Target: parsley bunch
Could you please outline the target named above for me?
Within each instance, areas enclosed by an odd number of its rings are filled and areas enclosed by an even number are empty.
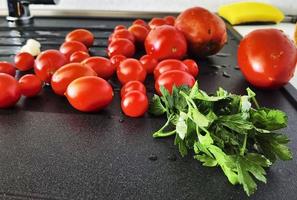
[[[277,132],[278,130],[287,126],[287,117],[285,113],[279,110],[260,107],[255,98],[255,94],[251,89],[247,88],[247,95],[242,96],[229,93],[220,87],[215,95],[210,96],[205,92],[199,89],[197,81],[193,88],[183,87],[174,87],[171,95],[163,86],[161,89],[162,96],[154,95],[150,104],[150,113],[154,115],[167,115],[167,121],[164,126],[153,134],[153,137],[157,138],[175,135],[174,143],[178,148],[181,155],[183,156],[187,155],[189,151],[193,151],[195,159],[201,162],[203,166],[212,167],[217,166],[221,168],[231,184],[241,184],[248,196],[254,193],[257,187],[256,180],[266,183],[266,176],[265,168],[269,167],[278,158],[282,160],[292,160],[292,154],[287,145],[289,141],[287,136]],[[251,107],[253,102],[255,108]]]

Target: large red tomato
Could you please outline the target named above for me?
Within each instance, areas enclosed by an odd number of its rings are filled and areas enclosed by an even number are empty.
[[[184,11],[179,15],[175,21],[175,27],[179,30],[184,34],[186,38],[188,43],[189,49],[193,54],[204,57],[205,56],[212,55],[216,53],[223,47],[227,40],[227,36],[226,27],[224,22],[221,18],[207,10],[203,8],[199,7],[194,7],[188,9]]]
[[[113,90],[110,84],[105,80],[99,77],[91,76],[85,76],[87,77],[82,77],[75,80],[71,82],[68,86],[65,94],[69,102],[72,106],[78,110],[85,112],[95,112],[100,110],[104,108],[110,104],[112,100],[114,95]]]
[[[56,50],[47,50],[43,52],[36,58],[34,68],[35,73],[40,79],[41,80],[47,83],[50,83],[52,75],[56,72],[55,71],[61,67],[66,64],[67,61],[64,55],[60,52]]]
[[[124,95],[121,101],[121,106],[122,110],[125,114],[126,115],[132,117],[139,117],[145,114],[145,113],[148,109],[148,106],[149,104],[147,96],[143,93],[139,91],[136,90],[128,92],[125,96]]]
[[[37,95],[41,91],[42,87],[42,83],[41,81],[36,75],[32,74],[26,74],[20,78],[19,83],[21,94],[27,97],[33,97]]]
[[[186,71],[184,72],[189,72],[187,65],[185,65],[182,61],[175,59],[168,59],[161,61],[156,67],[154,70],[154,76],[155,80],[163,73],[167,71],[175,70]]]
[[[93,45],[94,39],[94,35],[89,31],[85,29],[77,29],[68,33],[65,40],[68,41],[77,41],[82,43],[86,46],[89,47]]]
[[[117,76],[120,82],[123,84],[127,83],[127,82],[136,80],[142,82],[144,82],[146,75],[147,74],[145,69],[139,61],[135,59],[131,58],[130,58],[121,62],[118,68],[117,69]]]
[[[34,65],[34,58],[30,53],[24,52],[20,52],[22,53],[17,54],[14,59],[16,68],[20,70],[21,71],[26,71],[32,69]]]
[[[5,61],[0,61],[0,73],[5,73],[10,75],[14,77],[16,73],[16,70],[13,64]]]
[[[81,77],[86,76],[97,76],[96,72],[91,68],[83,66],[82,64],[78,63],[71,63],[65,65],[56,71],[53,75],[51,81],[51,86],[54,92],[59,95],[63,96],[69,84],[74,80]]]
[[[296,65],[297,59],[297,51],[296,47],[292,41],[281,31],[276,29],[260,29],[252,32],[245,36],[240,43],[238,51],[238,63],[243,74],[248,81],[253,85],[262,88],[276,88],[280,87],[288,82],[292,77],[294,73]]]
[[[7,108],[12,106],[16,104],[20,98],[21,95],[19,85],[17,81],[10,75],[4,73],[0,73],[0,108]]]
[[[116,55],[122,55],[128,58],[133,56],[135,52],[135,46],[130,40],[126,39],[114,39],[109,45],[107,49],[107,53],[110,58]]]
[[[110,60],[104,57],[95,56],[97,57],[92,57],[85,59],[82,63],[84,66],[92,68],[97,74],[100,77],[105,79],[109,79],[114,73],[115,71],[115,67],[110,61]]]
[[[184,57],[187,51],[187,45],[186,40],[183,34],[175,28],[172,26],[166,25],[162,25],[164,26],[159,26],[149,32],[148,36],[146,37],[145,44],[146,53],[153,56],[154,57],[159,60],[168,59],[168,58],[181,59]]]
[[[88,50],[84,44],[80,42],[76,41],[67,41],[69,42],[64,42],[60,47],[60,52],[64,54],[68,62],[70,61],[70,56],[75,52],[79,51],[88,52]]]
[[[119,65],[122,61],[126,59],[126,57],[122,55],[116,55],[112,57],[111,56],[110,61],[115,68],[116,69],[117,69]]]

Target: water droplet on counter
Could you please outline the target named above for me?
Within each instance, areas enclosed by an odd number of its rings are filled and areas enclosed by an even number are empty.
[[[171,154],[173,155],[170,155],[167,157],[169,161],[176,161],[177,159],[177,158],[175,154]]]
[[[121,117],[119,120],[120,123],[123,123],[124,121],[123,117],[122,119]]]
[[[216,56],[221,57],[228,57],[232,55],[228,53],[227,53],[217,53]]]
[[[230,74],[225,71],[224,70],[223,75],[224,77],[229,78],[231,77]]]
[[[149,156],[149,160],[154,161],[155,161],[159,158],[154,154],[152,154]]]
[[[235,66],[234,69],[236,70],[240,70],[239,66]]]
[[[210,65],[208,66],[217,70],[221,69],[222,67],[222,65]]]

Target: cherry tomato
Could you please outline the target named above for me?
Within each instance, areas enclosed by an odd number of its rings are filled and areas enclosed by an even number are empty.
[[[115,72],[115,68],[110,61],[110,60],[104,57],[100,57],[95,56],[97,57],[92,57],[88,58],[82,62],[83,65],[91,68],[96,72],[98,76],[105,79],[109,79]]]
[[[182,71],[189,72],[189,70],[188,68],[182,61],[174,59],[168,59],[161,61],[156,67],[154,70],[154,75],[155,81],[162,73],[173,70],[178,70]]]
[[[177,87],[182,85],[186,85],[190,87],[191,87],[195,84],[195,80],[193,76],[190,74],[186,72],[178,70],[172,70],[164,73],[159,76],[155,83],[155,88],[158,94],[161,95],[160,88],[162,86],[164,86],[171,94],[174,85]]]
[[[133,43],[135,42],[135,38],[134,35],[127,30],[125,29],[122,29],[118,30],[112,34],[111,42],[112,41],[116,39],[127,39],[131,41]]]
[[[282,86],[288,82],[292,77],[294,73],[296,67],[297,59],[297,51],[296,47],[292,41],[281,31],[276,29],[260,29],[253,31],[244,37],[241,41],[238,50],[238,63],[241,70],[246,79],[253,85],[262,88],[267,88],[271,89],[278,88]]]
[[[28,97],[32,97],[38,95],[42,88],[42,83],[41,81],[36,75],[32,74],[26,74],[19,79],[19,83],[20,89],[22,95]]]
[[[17,103],[21,96],[20,89],[18,82],[10,75],[5,73],[0,73],[0,108],[7,108],[13,106]]]
[[[0,73],[5,73],[10,75],[14,77],[16,73],[16,72],[15,68],[13,64],[5,61],[0,61]]]
[[[149,26],[144,20],[140,19],[136,19],[135,22],[134,20],[132,24],[135,25],[141,25],[145,27],[149,30],[150,30],[150,27]]]
[[[34,65],[34,58],[30,53],[24,52],[20,52],[22,53],[17,54],[14,59],[15,65],[16,68],[21,71],[26,71],[32,69]]]
[[[67,41],[69,42],[64,42],[60,47],[60,52],[64,54],[67,60],[69,61],[70,59],[71,54],[78,51],[88,52],[88,50],[84,44],[80,42],[76,41]]]
[[[188,70],[189,72],[192,76],[197,77],[197,76],[199,72],[199,68],[197,64],[194,60],[190,59],[187,59],[182,62],[188,67]]]
[[[87,47],[89,47],[93,45],[94,39],[94,35],[89,31],[85,29],[76,29],[67,34],[66,39],[64,40],[69,41],[77,41],[82,43]]]
[[[122,99],[121,104],[122,111],[126,114],[124,115],[126,115],[130,117],[139,117],[145,114],[145,113],[148,109],[148,105],[149,105],[147,96],[141,92],[136,90],[128,92]]]
[[[110,60],[112,64],[115,68],[116,69],[117,69],[119,65],[122,61],[126,59],[126,57],[122,55],[116,55],[112,57],[111,56]]]
[[[113,57],[115,55],[122,55],[129,58],[133,56],[135,52],[135,46],[130,40],[124,39],[117,39],[113,41],[109,44],[107,51],[109,57]]]
[[[154,56],[149,55],[145,55],[141,57],[140,60],[141,64],[143,65],[146,70],[146,71],[148,74],[153,73],[154,70],[158,63],[158,60],[153,57]]]
[[[60,52],[56,50],[47,50],[38,55],[38,56],[35,61],[34,69],[35,73],[40,79],[42,81],[49,83],[53,74],[55,73],[55,71],[61,67],[66,64],[67,61],[64,55]]]
[[[185,55],[187,51],[187,44],[185,38],[182,33],[172,26],[166,25],[162,25],[164,26],[157,27],[153,30],[151,30],[146,38],[145,42],[145,46],[146,52],[147,54],[151,55],[159,60],[167,59],[169,58],[182,59]]]
[[[166,23],[166,21],[164,19],[160,18],[152,18],[148,25],[149,25],[150,29],[153,29],[159,26],[165,25]]]
[[[114,31],[123,30],[121,29],[126,29],[126,26],[122,25],[117,25],[114,29]]]
[[[110,104],[112,100],[114,95],[113,90],[110,84],[105,80],[99,77],[91,76],[87,76],[85,77],[81,77],[71,82],[68,86],[65,95],[72,106],[78,110],[85,112],[95,112],[100,110],[106,107]]]
[[[121,97],[125,96],[128,92],[136,90],[141,92],[145,94],[146,94],[146,89],[143,83],[139,81],[130,81],[126,83],[121,89]]]
[[[148,35],[149,31],[145,26],[135,24],[131,26],[130,26],[128,30],[130,32],[133,34],[136,42],[142,43],[144,42],[147,35]]]
[[[173,16],[167,16],[163,18],[165,21],[167,25],[169,25],[174,26],[175,22],[175,17]]]
[[[113,33],[111,33],[108,38],[108,46],[112,41],[113,37]]]
[[[130,58],[121,62],[117,70],[117,76],[120,82],[123,84],[128,83],[126,82],[137,80],[143,83],[146,77],[146,71],[142,65],[138,60],[131,58]]]
[[[51,81],[51,86],[54,92],[59,95],[63,96],[69,84],[74,80],[81,77],[88,76],[97,76],[96,72],[91,68],[83,66],[82,64],[78,63],[70,63],[65,65],[56,71],[53,75]]]
[[[90,57],[89,53],[82,51],[77,51],[73,53],[72,53],[70,57],[70,62],[81,62],[86,59]]]

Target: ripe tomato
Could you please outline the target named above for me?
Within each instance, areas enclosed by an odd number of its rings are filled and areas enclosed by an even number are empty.
[[[138,60],[131,58],[130,58],[121,62],[117,70],[117,76],[120,82],[123,84],[128,83],[126,82],[137,80],[143,83],[146,77],[146,71],[142,65]]]
[[[175,22],[175,19],[177,19],[173,16],[167,16],[163,18],[165,21],[167,25],[169,25],[174,26]]]
[[[135,24],[131,26],[130,26],[128,30],[130,32],[133,34],[136,42],[142,43],[144,42],[147,35],[148,35],[149,31],[145,26]]]
[[[67,34],[66,38],[64,39],[67,41],[77,41],[82,43],[87,47],[89,47],[93,45],[94,39],[94,35],[89,31],[85,29],[76,29]]]
[[[194,60],[190,59],[187,59],[182,62],[188,67],[188,70],[189,72],[192,76],[197,77],[197,76],[199,72],[199,68],[197,64]]]
[[[172,26],[166,25],[162,25],[164,26],[157,27],[153,30],[150,31],[147,37],[146,36],[145,45],[146,53],[153,56],[154,57],[159,60],[168,59],[168,58],[181,59],[184,57],[187,51],[187,44],[185,38],[182,33]]]
[[[21,93],[23,96],[30,97],[36,96],[41,90],[42,88],[42,83],[41,81],[36,75],[32,74],[27,74],[23,76],[19,79],[19,84]]]
[[[127,30],[125,29],[121,29],[116,31],[112,34],[111,42],[112,41],[118,39],[126,39],[130,40],[133,44],[135,42],[135,38],[134,35]]]
[[[14,77],[16,73],[16,72],[15,68],[13,64],[5,61],[0,61],[0,73],[5,73],[10,75]]]
[[[130,40],[126,39],[117,39],[113,41],[109,44],[107,51],[109,57],[113,57],[115,55],[122,55],[129,58],[133,56],[135,52],[135,46]]]
[[[121,106],[122,110],[125,114],[126,115],[130,117],[139,117],[145,114],[145,113],[148,109],[148,105],[149,105],[147,96],[141,92],[136,90],[128,92],[122,99],[121,102]]]
[[[122,55],[116,55],[110,58],[110,62],[111,62],[115,69],[117,69],[119,65],[122,61],[126,59],[126,57]]]
[[[135,22],[134,20],[132,24],[135,25],[141,25],[145,27],[149,30],[150,30],[150,27],[149,26],[144,20],[140,19],[136,19]]]
[[[71,82],[68,86],[65,95],[72,106],[78,110],[85,112],[95,112],[100,110],[104,108],[110,104],[112,100],[114,95],[113,90],[110,84],[105,80],[99,77],[91,76],[87,76],[85,77],[81,77]]]
[[[17,54],[14,59],[15,65],[16,68],[21,71],[26,71],[32,69],[34,65],[34,58],[31,54],[26,52],[22,52],[22,53]]]
[[[92,68],[97,74],[100,77],[105,79],[109,79],[114,73],[115,72],[115,68],[110,61],[110,60],[104,57],[100,57],[95,56],[97,57],[92,57],[88,58],[82,62],[82,65]]]
[[[20,98],[21,95],[19,85],[17,81],[10,75],[5,73],[0,73],[0,108],[7,108],[12,106],[16,104]]]
[[[72,53],[70,57],[70,62],[81,62],[87,58],[91,57],[90,56],[89,53],[82,51],[77,51],[73,53]]]
[[[122,25],[117,25],[114,29],[114,31],[123,30],[121,29],[126,29],[126,26]]]
[[[60,49],[60,52],[64,54],[68,62],[70,59],[71,54],[77,51],[81,51],[88,52],[88,50],[84,44],[80,42],[76,41],[68,41],[70,42],[65,42],[61,45],[59,51]]]
[[[51,81],[51,86],[54,92],[59,95],[63,96],[69,84],[74,80],[81,77],[88,76],[97,76],[96,72],[91,68],[83,66],[82,64],[78,63],[70,63],[65,65],[56,71],[53,75]]]
[[[146,94],[146,89],[143,83],[139,81],[130,81],[126,83],[121,89],[121,97],[125,96],[128,92],[136,90],[142,92],[144,94]]]
[[[108,46],[112,41],[113,37],[113,33],[111,33],[108,38]]]
[[[150,29],[153,29],[159,26],[165,25],[166,23],[166,21],[164,19],[160,18],[152,18],[148,25],[149,25]]]
[[[161,95],[160,88],[162,86],[164,86],[171,94],[174,85],[177,87],[183,85],[187,85],[190,87],[191,87],[195,84],[195,80],[193,76],[190,74],[186,72],[178,70],[172,70],[164,73],[159,76],[155,83],[155,88],[158,94]]]
[[[178,70],[182,71],[189,72],[189,70],[188,68],[182,61],[174,59],[168,59],[161,61],[156,67],[154,70],[154,75],[155,81],[162,73],[173,70]]]
[[[141,63],[146,70],[146,71],[148,74],[153,73],[154,70],[158,63],[158,60],[153,57],[154,56],[149,55],[145,55],[141,57],[140,60]]]
[[[297,51],[296,47],[292,41],[281,31],[276,29],[260,29],[252,32],[245,36],[240,43],[238,50],[238,63],[243,74],[248,81],[253,85],[262,88],[278,88],[287,83],[292,77],[294,73],[296,65],[297,59]]]
[[[227,36],[226,27],[224,22],[221,18],[207,10],[203,8],[199,7],[194,7],[188,9],[184,11],[179,15],[175,21],[175,27],[183,33],[187,40],[190,51],[194,54],[202,57],[215,54],[223,47],[227,40]]]
[[[60,52],[56,50],[47,50],[38,55],[38,56],[35,61],[34,69],[35,73],[39,78],[41,80],[47,83],[49,83],[53,74],[55,73],[55,71],[67,63],[67,61],[64,55]]]

